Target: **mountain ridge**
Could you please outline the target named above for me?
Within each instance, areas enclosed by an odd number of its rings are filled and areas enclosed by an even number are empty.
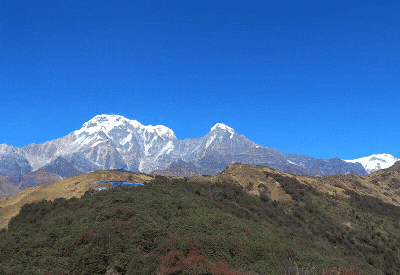
[[[215,174],[220,172],[232,163],[237,162],[253,165],[265,165],[284,172],[316,176],[323,176],[335,174],[353,174],[368,175],[362,164],[358,162],[344,161],[336,158],[328,159],[318,159],[303,155],[283,154],[277,149],[261,146],[238,133],[232,128],[222,123],[217,123],[203,136],[198,138],[178,140],[172,129],[162,125],[143,125],[136,120],[131,120],[119,115],[103,115],[96,116],[82,124],[81,128],[60,138],[48,141],[42,144],[30,144],[20,148],[3,144],[0,148],[0,175],[10,177],[11,181],[17,182],[22,179],[23,175],[37,170],[48,165],[53,165],[57,158],[62,158],[64,169],[52,167],[54,173],[62,177],[67,168],[75,173],[87,173],[93,171],[108,169],[122,169],[150,174],[154,171],[163,175],[163,171],[172,167],[175,171],[166,174],[183,172],[192,175],[203,173]],[[183,162],[188,169],[177,169]]]

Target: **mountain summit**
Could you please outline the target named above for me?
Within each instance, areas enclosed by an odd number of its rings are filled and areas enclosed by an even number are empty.
[[[233,135],[237,133],[230,127],[222,123],[216,123],[211,129],[210,131],[213,132],[211,131],[216,131],[220,130],[229,132],[232,136]]]
[[[145,126],[136,120],[131,120],[119,115],[104,115],[98,115],[91,119],[87,122],[83,124],[81,129],[74,132],[78,135],[84,132],[90,134],[98,133],[102,131],[108,135],[110,135],[110,132],[120,129],[126,130],[130,133],[132,132],[132,128],[140,132],[144,135],[149,134],[155,134],[165,139],[176,139],[174,132],[169,128],[165,126],[161,125],[152,126],[152,125]]]

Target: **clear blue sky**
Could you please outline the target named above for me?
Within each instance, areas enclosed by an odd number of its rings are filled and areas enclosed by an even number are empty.
[[[309,155],[313,157],[352,159],[376,153],[389,153],[400,158],[399,127],[400,87],[400,1],[335,1],[331,0],[265,1],[206,0],[196,1],[111,1],[99,0],[27,1],[3,0],[0,9],[0,142],[20,147],[61,137],[80,128],[83,123],[98,114],[119,114],[147,125],[164,125],[172,128],[179,139],[203,137],[216,122],[225,123],[258,144],[285,152]]]

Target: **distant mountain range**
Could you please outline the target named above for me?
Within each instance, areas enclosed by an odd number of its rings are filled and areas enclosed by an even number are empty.
[[[387,154],[377,155],[355,160],[327,159],[317,159],[303,155],[284,154],[273,148],[263,147],[253,142],[230,127],[221,123],[215,124],[205,136],[192,139],[178,140],[172,129],[162,125],[152,126],[146,126],[135,120],[131,120],[119,115],[98,115],[82,125],[81,129],[75,131],[61,138],[49,141],[42,144],[32,144],[19,148],[5,144],[0,144],[0,196],[10,196],[27,187],[45,183],[36,181],[33,175],[39,171],[64,178],[92,171],[108,169],[123,169],[135,172],[187,176],[194,176],[202,174],[215,174],[220,172],[232,163],[237,162],[254,165],[268,166],[285,172],[315,176],[323,176],[335,174],[353,174],[366,175],[378,169],[385,168],[397,158]],[[33,179],[27,182],[26,177]]]

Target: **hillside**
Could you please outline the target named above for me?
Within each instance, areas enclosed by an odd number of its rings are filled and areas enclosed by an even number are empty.
[[[197,168],[195,165],[181,161],[182,162],[174,163],[170,164],[166,169],[162,170],[157,169],[153,171],[152,170],[151,175],[157,176],[155,175],[170,177],[196,177],[204,175],[208,175],[215,174],[211,171]]]
[[[73,197],[79,198],[87,191],[99,185],[96,182],[107,181],[116,181],[139,182],[143,183],[152,179],[152,177],[141,173],[134,173],[122,171],[109,170],[107,171],[98,171],[65,179],[26,189],[23,191],[11,197],[4,197],[0,198],[0,228],[5,228],[10,218],[18,214],[19,211],[22,206],[27,203],[37,202],[43,200],[53,200],[57,198],[62,198],[69,199]]]
[[[290,196],[290,200],[276,201],[248,194],[242,186],[225,182],[211,184],[188,181],[182,178],[170,179],[158,176],[139,188],[121,186],[98,192],[87,192],[79,199],[56,199],[52,201],[42,201],[24,205],[18,215],[10,220],[8,230],[0,231],[0,274],[253,274],[398,274],[400,265],[400,208],[349,192],[348,197],[328,195],[282,175],[281,186]],[[100,173],[97,180],[105,177]]]
[[[366,177],[357,178],[353,175],[317,178],[287,174],[267,167],[233,164],[218,175],[193,178],[168,178],[160,176],[153,177],[122,171],[100,171],[28,189],[11,198],[1,198],[1,211],[14,211],[26,202],[33,202],[23,206],[19,214],[10,220],[8,229],[0,232],[0,274],[242,274],[400,274],[400,207],[357,192],[370,183],[382,188],[398,177],[398,170],[391,168]],[[109,180],[139,182],[146,182],[143,187],[117,187],[96,192],[93,188],[97,182]],[[373,192],[380,194],[381,190],[377,187]],[[63,196],[70,199],[54,199]]]
[[[390,168],[380,170],[368,176],[352,175],[336,175],[324,177],[318,177],[304,176],[286,173],[264,166],[235,163],[229,166],[222,172],[213,176],[200,176],[189,178],[189,182],[208,183],[218,183],[225,182],[240,185],[250,194],[267,198],[271,200],[282,201],[292,201],[291,197],[282,187],[280,182],[285,178],[293,179],[301,183],[314,188],[318,191],[332,195],[338,195],[349,199],[349,197],[345,190],[353,191],[361,195],[366,195],[377,198],[386,203],[400,206],[400,170],[395,168],[398,167],[400,162],[398,162]],[[43,200],[41,199],[51,200],[61,197],[68,199],[75,196],[79,198],[88,190],[94,187],[96,182],[105,181],[118,181],[145,182],[150,180],[154,177],[141,173],[136,173],[114,170],[105,170],[103,171],[98,171],[27,189],[9,198],[0,198],[0,228],[6,227],[8,222],[11,217],[16,215],[23,204]],[[39,170],[32,175],[40,179],[41,174],[47,175],[45,171]],[[175,169],[171,169],[171,173],[167,175],[175,178],[178,174],[174,173]],[[177,169],[183,169],[180,165]]]
[[[213,176],[200,176],[189,178],[189,182],[208,183],[217,183],[226,182],[242,186],[250,194],[278,201],[292,201],[291,197],[281,186],[282,179],[288,178],[293,179],[320,192],[349,198],[346,190],[353,191],[361,195],[366,195],[377,198],[386,203],[400,206],[400,172],[397,168],[400,162],[396,162],[392,167],[380,170],[368,176],[352,175],[336,175],[324,177],[312,177],[286,173],[264,166],[235,163],[229,166],[222,172]],[[145,182],[150,180],[154,177],[141,173],[136,173],[114,170],[98,171],[27,189],[9,198],[0,198],[0,228],[6,227],[10,218],[16,215],[23,204],[45,199],[50,200],[61,197],[68,199],[75,196],[79,198],[88,190],[94,187],[96,182],[105,181],[115,181]],[[40,179],[41,174],[47,175],[45,171],[40,170],[31,175]],[[179,175],[174,173],[175,169],[171,169],[171,173],[166,175],[173,177]],[[177,169],[183,169],[180,165]],[[26,178],[31,177],[27,174]]]
[[[367,176],[363,176],[354,174],[344,175],[335,175],[323,177],[315,177],[285,173],[265,166],[251,165],[236,163],[229,166],[222,172],[214,176],[202,176],[189,179],[190,181],[207,183],[226,182],[237,184],[242,186],[251,194],[259,196],[261,195],[266,196],[271,200],[284,201],[291,200],[287,193],[282,189],[281,182],[288,178],[314,188],[319,192],[326,193],[330,195],[337,195],[348,198],[347,190],[353,191],[361,195],[366,195],[377,198],[387,203],[400,206],[400,170],[398,169],[400,162],[397,162],[391,167],[377,171]]]

